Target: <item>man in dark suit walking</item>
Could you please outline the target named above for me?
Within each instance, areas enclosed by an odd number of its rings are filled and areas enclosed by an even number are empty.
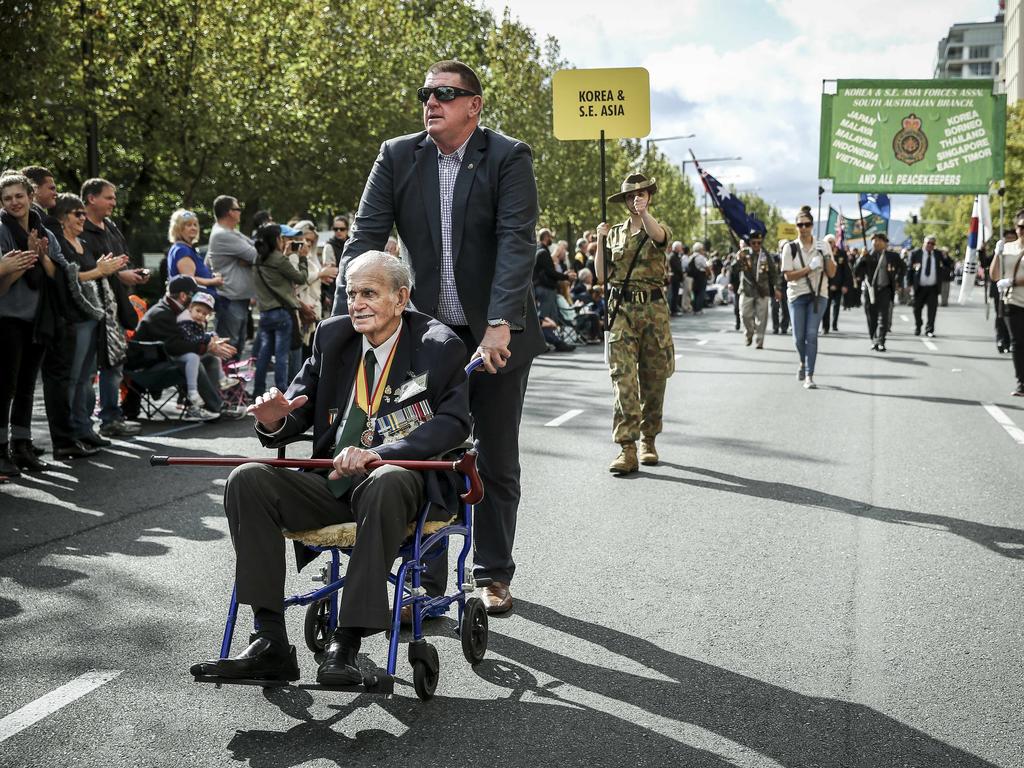
[[[524,143],[479,126],[483,91],[474,70],[459,61],[442,61],[431,66],[417,95],[422,105],[425,131],[385,141],[366,182],[353,230],[342,257],[346,266],[366,251],[381,248],[394,226],[407,250],[414,275],[413,301],[419,310],[436,317],[457,333],[471,353],[481,356],[488,375],[474,375],[470,382],[470,406],[474,422],[474,435],[480,444],[479,468],[487,492],[478,507],[474,561],[476,577],[490,581],[480,594],[490,613],[503,613],[512,607],[509,585],[515,570],[512,553],[520,495],[519,426],[532,358],[546,350],[530,285],[536,254],[534,238],[538,205],[531,149]],[[424,582],[434,591],[447,575],[440,558]],[[333,313],[345,313],[343,292],[339,290]]]
[[[944,252],[936,249],[936,236],[928,235],[925,239],[923,249],[918,249],[912,252],[909,266],[911,279],[914,290],[914,300],[913,309],[915,321],[915,335],[920,335],[922,327],[922,309],[927,305],[927,321],[925,325],[925,335],[934,338],[935,321],[942,281],[947,273],[952,274],[952,263]]]
[[[312,353],[285,394],[273,387],[250,407],[260,441],[273,449],[313,427],[313,458],[334,458],[334,468],[328,476],[312,472],[297,472],[258,463],[245,464],[232,471],[225,489],[225,511],[236,556],[236,591],[238,602],[252,606],[257,630],[248,647],[234,658],[201,662],[190,668],[194,675],[295,681],[299,675],[294,646],[289,646],[284,620],[285,560],[282,531],[304,531],[344,522],[357,522],[358,535],[346,572],[337,625],[316,679],[323,684],[352,685],[363,681],[354,662],[363,636],[386,630],[392,624],[386,587],[389,570],[424,500],[431,500],[446,518],[455,496],[438,476],[385,465],[365,474],[368,463],[381,459],[428,460],[462,444],[470,431],[467,379],[464,372],[465,346],[447,327],[432,318],[407,310],[411,279],[408,268],[388,254],[373,251],[351,270],[349,288],[352,315],[325,320],[315,332]],[[296,547],[300,568],[312,559],[304,548]]]

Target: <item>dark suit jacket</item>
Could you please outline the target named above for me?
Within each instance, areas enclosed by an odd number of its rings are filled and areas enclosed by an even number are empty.
[[[946,253],[936,248],[933,252],[934,264],[936,271],[936,287],[944,281],[952,280],[953,265]],[[923,249],[916,249],[911,253],[909,265],[909,281],[915,289],[919,287],[920,277],[923,267],[925,255]]]
[[[894,293],[902,284],[906,265],[896,252],[887,249],[884,253],[886,260],[886,268],[889,274],[890,288]],[[878,258],[872,251],[859,256],[854,267],[854,276],[860,280],[872,280],[878,263]]]
[[[511,358],[504,371],[512,370],[545,350],[531,285],[536,250],[535,233],[538,205],[531,149],[524,143],[479,126],[469,139],[455,186],[452,208],[452,251],[457,291],[475,341],[482,339],[489,320],[505,319],[512,325]],[[385,141],[366,182],[351,236],[342,255],[343,270],[352,259],[369,250],[382,250],[394,225],[410,256],[415,282],[412,298],[418,310],[435,317],[437,311],[440,286],[442,244],[441,239],[440,191],[436,148],[425,131]],[[345,297],[338,291],[334,309],[335,315],[345,312]]]
[[[387,383],[393,391],[412,378],[427,372],[426,392],[399,402],[382,402],[375,419],[419,401],[429,402],[434,415],[405,438],[383,446],[380,435],[375,433],[373,448],[383,459],[428,460],[462,445],[471,431],[467,379],[463,367],[466,354],[464,345],[454,333],[440,322],[417,312],[407,311],[403,314],[403,330],[398,340]],[[362,353],[362,336],[356,332],[349,316],[331,318],[321,323],[314,336],[312,352],[285,394],[290,399],[306,394],[308,402],[290,413],[280,431],[271,436],[256,425],[257,432],[264,447],[277,448],[313,427],[313,458],[331,458],[338,427],[353,387]],[[442,507],[452,501],[452,495],[434,472],[426,476],[426,499]]]

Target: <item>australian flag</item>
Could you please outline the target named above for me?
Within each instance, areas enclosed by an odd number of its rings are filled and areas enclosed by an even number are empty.
[[[748,238],[752,231],[758,231],[762,236],[766,234],[766,226],[755,216],[747,214],[744,202],[734,195],[704,169],[700,169],[700,175],[705,188],[714,205],[722,214],[723,218],[735,234],[741,238]]]
[[[859,197],[859,205],[862,210],[877,214],[888,221],[891,217],[891,208],[890,201],[887,195],[883,193],[874,194],[866,193],[861,193]]]

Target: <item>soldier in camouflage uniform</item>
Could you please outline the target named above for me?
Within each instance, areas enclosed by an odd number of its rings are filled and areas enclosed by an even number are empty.
[[[664,249],[671,236],[669,228],[657,222],[647,211],[651,198],[657,190],[655,180],[633,173],[623,183],[620,192],[610,197],[609,202],[625,202],[630,215],[626,221],[610,228],[603,222],[597,227],[598,241],[596,268],[598,280],[607,280],[610,288],[608,305],[610,328],[607,354],[614,394],[613,423],[613,440],[621,446],[620,453],[608,468],[614,473],[627,474],[639,470],[638,462],[650,466],[659,462],[654,440],[661,430],[666,379],[674,373],[674,348],[665,293],[666,264]],[[636,442],[641,441],[638,457]]]

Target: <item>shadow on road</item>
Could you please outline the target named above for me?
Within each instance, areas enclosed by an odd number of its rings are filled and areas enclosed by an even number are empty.
[[[662,461],[659,465],[711,479],[694,478],[643,473],[643,477],[689,485],[695,487],[732,493],[790,503],[795,505],[821,508],[887,523],[933,529],[938,528],[971,541],[993,552],[1012,559],[1024,559],[1024,531],[1014,528],[995,526],[947,516],[877,506],[812,489],[780,482],[759,480],[720,472],[705,468],[688,466]]]
[[[949,745],[862,704],[806,695],[668,651],[650,642],[601,625],[567,616],[544,606],[517,600],[516,611],[524,618],[587,641],[646,666],[668,679],[653,679],[590,663],[492,631],[491,648],[507,660],[485,659],[473,672],[509,694],[497,700],[466,700],[441,696],[425,704],[407,696],[384,698],[359,696],[322,721],[309,712],[316,699],[307,690],[269,689],[264,696],[298,724],[284,731],[237,730],[226,746],[232,759],[259,768],[287,768],[318,759],[337,766],[383,764],[429,766],[478,765],[523,766],[550,765],[637,765],[715,768],[764,762],[761,755],[778,765],[820,768],[876,768],[880,765],[898,765],[904,768],[996,768],[992,763]],[[351,715],[376,704],[379,708],[363,715],[359,725],[342,723]],[[534,671],[554,680],[540,686]]]
[[[870,392],[860,391],[837,385],[821,385],[821,389],[840,391],[845,393],[875,397],[882,397],[916,401],[937,404],[979,407],[982,402],[977,400],[936,396],[887,393],[883,391]],[[999,405],[1003,409],[1024,411],[1024,407],[1012,405]]]

